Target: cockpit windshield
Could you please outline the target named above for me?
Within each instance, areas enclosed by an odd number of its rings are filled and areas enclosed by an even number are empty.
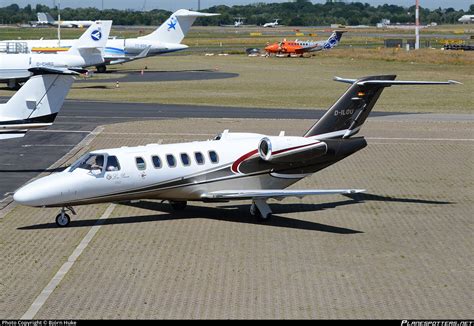
[[[90,153],[82,157],[72,165],[69,171],[69,172],[73,172],[76,168],[83,169],[90,171],[93,170],[99,170],[102,172],[104,171],[104,167],[105,159],[104,155],[100,154],[94,154]]]

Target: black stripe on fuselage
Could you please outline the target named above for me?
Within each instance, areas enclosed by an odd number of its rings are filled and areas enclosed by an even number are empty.
[[[0,135],[3,134],[26,134],[27,131],[26,130],[22,130],[16,131],[17,130],[14,130],[10,131],[0,131]]]
[[[0,122],[0,125],[18,125],[24,124],[45,123],[53,123],[57,115],[57,113],[53,113],[51,114],[37,117],[24,119],[17,120],[3,121]]]

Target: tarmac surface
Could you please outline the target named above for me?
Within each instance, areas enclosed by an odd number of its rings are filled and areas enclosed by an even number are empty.
[[[185,211],[176,213],[158,201],[143,201],[127,205],[103,204],[78,207],[70,228],[60,229],[53,224],[57,209],[37,209],[13,205],[0,221],[0,319],[36,318],[41,319],[112,318],[339,318],[472,319],[473,267],[472,223],[474,180],[472,171],[474,136],[474,121],[431,119],[413,119],[409,116],[390,116],[368,119],[361,132],[368,139],[368,148],[296,184],[295,189],[352,187],[367,189],[367,193],[353,198],[341,196],[309,196],[302,199],[291,198],[271,203],[275,216],[262,224],[248,215],[248,201],[217,204],[191,203]],[[299,135],[313,123],[313,119],[267,120],[232,118],[226,119],[200,119],[192,118],[119,123],[108,125],[61,163],[67,164],[86,151],[102,148],[207,139],[224,129],[275,134],[284,129],[288,135]]]

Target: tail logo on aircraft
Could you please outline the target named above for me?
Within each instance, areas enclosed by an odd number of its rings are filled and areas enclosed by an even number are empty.
[[[334,47],[337,43],[337,39],[334,37],[330,39],[329,39],[324,46],[324,48],[329,49]]]
[[[177,19],[174,17],[173,16],[170,20],[170,22],[168,24],[168,29],[166,30],[170,31],[171,29],[176,30]]]
[[[91,34],[91,38],[95,41],[99,41],[101,39],[102,35],[100,30],[94,30]]]

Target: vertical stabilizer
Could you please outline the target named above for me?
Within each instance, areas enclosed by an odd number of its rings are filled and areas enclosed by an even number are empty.
[[[330,36],[326,42],[324,44],[324,49],[330,49],[338,45],[339,42],[342,36],[342,34],[346,31],[334,31]]]
[[[336,77],[336,81],[352,84],[346,91],[313,126],[306,132],[305,137],[317,136],[321,139],[334,138],[348,138],[358,132],[370,113],[382,92],[384,88],[397,85],[410,85],[414,86],[423,85],[443,85],[460,84],[459,82],[451,80],[447,81],[395,81],[396,75],[381,75],[377,76],[371,76],[358,79],[345,79]]]
[[[84,61],[83,67],[91,66],[103,63],[104,62],[103,53],[105,47],[109,36],[112,24],[112,21],[108,20],[109,21],[95,21],[82,35],[67,52],[62,52],[69,55],[77,55],[82,57]]]
[[[55,118],[62,106],[72,84],[74,79],[72,75],[47,74],[34,76],[29,79],[22,88],[11,97],[8,102],[0,105],[0,139],[21,137],[25,134],[27,129],[33,128],[44,127],[52,124]]]
[[[79,50],[88,48],[97,49],[101,49],[105,47],[109,36],[112,24],[113,21],[107,20],[105,21],[97,21],[92,24],[81,36],[67,52],[69,54],[79,54]]]
[[[172,43],[179,44],[183,39],[186,35],[193,24],[198,17],[208,17],[220,15],[218,14],[203,13],[199,12],[191,11],[184,9],[180,9],[174,13],[159,27],[152,33],[142,37],[138,37],[141,39],[159,41],[165,43]]]

